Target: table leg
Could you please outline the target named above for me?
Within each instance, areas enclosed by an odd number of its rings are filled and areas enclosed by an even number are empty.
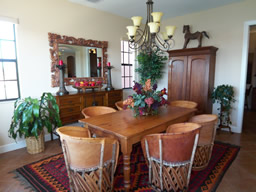
[[[125,191],[130,191],[130,157],[132,149],[132,146],[128,146],[127,144],[120,147],[122,147],[123,158],[124,168],[123,166],[124,176],[124,183]]]

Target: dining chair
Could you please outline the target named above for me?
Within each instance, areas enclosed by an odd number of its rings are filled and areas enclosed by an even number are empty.
[[[113,108],[105,106],[90,106],[92,107],[87,107],[85,108],[81,111],[85,118],[89,118],[91,117],[105,114],[110,113],[116,112],[117,110]]]
[[[80,192],[82,191],[89,192],[98,191],[105,192],[113,190],[114,174],[116,169],[119,152],[119,144],[117,140],[112,138],[90,138],[89,131],[85,128],[79,127],[73,127],[73,129],[70,127],[61,127],[56,130],[60,135],[65,162],[69,179],[70,191]]]
[[[123,108],[123,101],[119,101],[115,103],[115,105],[119,111],[125,110]]]
[[[214,146],[214,142],[216,133],[216,125],[218,120],[218,116],[213,114],[203,114],[201,115],[197,115],[190,118],[189,122],[197,123],[201,125],[202,127],[200,130],[200,134],[198,143],[197,147],[193,164],[192,170],[199,171],[205,169],[208,165],[211,158],[213,146]]]
[[[198,104],[196,102],[184,100],[177,100],[170,102],[170,105],[173,106],[187,108],[194,108],[192,109],[197,108]]]
[[[155,190],[160,191],[186,191],[188,188],[191,172],[192,164],[194,159],[194,155],[198,141],[200,125],[193,123],[178,123],[180,124],[175,124],[170,128],[171,132],[169,133],[154,134],[148,135],[143,138],[141,142],[142,146],[144,146],[144,155],[148,162],[149,172],[149,183]]]

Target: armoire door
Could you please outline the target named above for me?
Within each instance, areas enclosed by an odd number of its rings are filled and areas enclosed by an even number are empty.
[[[210,95],[209,94],[209,89],[208,83],[209,85],[209,79],[210,55],[194,55],[186,57],[188,58],[188,62],[186,90],[186,100],[188,100],[193,101],[198,103],[198,112],[199,114],[207,111],[207,103],[209,99]]]
[[[169,101],[180,100],[184,100],[185,98],[186,89],[186,85],[187,65],[187,56],[181,56],[177,57],[172,57],[169,64],[168,71],[168,76],[169,74],[168,81],[168,99]]]

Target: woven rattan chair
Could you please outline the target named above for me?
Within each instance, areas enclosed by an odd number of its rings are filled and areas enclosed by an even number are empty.
[[[153,134],[145,136],[142,140],[142,147],[145,146],[145,151],[144,155],[148,162],[149,170],[149,182],[155,190],[160,191],[185,191],[187,190],[190,178],[193,159],[197,144],[199,135],[199,131],[200,125],[192,123],[183,123],[181,124],[176,124],[172,129],[172,133]]]
[[[177,101],[173,101],[169,104],[172,106],[187,108],[192,108],[194,109],[195,107],[196,109],[198,104],[196,102],[183,100],[175,100]]]
[[[123,108],[123,101],[119,101],[115,103],[115,105],[119,111],[125,110]]]
[[[85,118],[89,118],[91,117],[105,114],[110,113],[116,112],[117,110],[113,108],[105,106],[93,106],[85,108],[82,110],[82,114],[83,114]]]
[[[100,191],[105,192],[112,191],[113,189],[114,174],[117,164],[118,157],[119,153],[119,145],[117,140],[112,138],[88,138],[82,129],[86,128],[74,128],[72,131],[70,128],[62,127],[56,130],[60,135],[64,157],[69,178],[70,187],[70,191],[83,192],[93,192]]]
[[[201,114],[203,115],[198,115],[193,117],[188,121],[202,125],[202,127],[200,130],[200,135],[197,148],[196,151],[192,169],[198,171],[203,169],[207,167],[209,162],[210,161],[213,147],[216,133],[216,124],[218,120],[218,116],[217,115],[209,114]]]

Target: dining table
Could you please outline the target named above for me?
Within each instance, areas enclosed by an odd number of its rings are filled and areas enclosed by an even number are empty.
[[[139,116],[135,117],[133,111],[130,109],[115,112],[79,120],[81,122],[89,129],[92,134],[95,134],[100,137],[114,137],[119,141],[122,154],[123,154],[123,161],[124,165],[123,169],[124,175],[124,183],[125,191],[130,191],[130,157],[132,150],[133,144],[140,142],[143,137],[149,134],[158,133],[164,132],[170,124],[185,122],[194,115],[196,109],[185,108],[170,106],[165,107],[160,107],[158,114],[154,115],[144,116]]]

